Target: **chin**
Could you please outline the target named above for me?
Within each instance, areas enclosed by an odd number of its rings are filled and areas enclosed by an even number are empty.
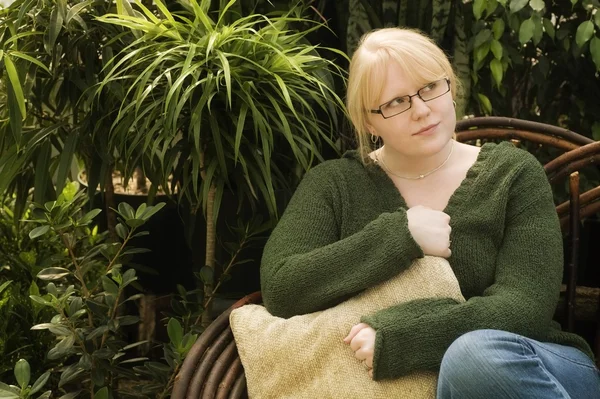
[[[417,150],[423,155],[428,156],[433,155],[439,152],[444,150],[448,144],[452,139],[452,135],[449,136],[445,134],[441,134],[436,137],[431,137],[431,140],[427,140],[427,142],[422,143],[420,150]]]

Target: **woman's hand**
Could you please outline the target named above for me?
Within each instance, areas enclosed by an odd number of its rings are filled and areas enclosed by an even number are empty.
[[[351,349],[355,352],[355,357],[364,362],[364,363],[368,369],[369,375],[372,379],[373,375],[373,360],[374,350],[376,331],[368,325],[364,323],[360,323],[353,326],[348,335],[348,336],[343,339],[346,344],[350,344]]]
[[[414,239],[421,248],[425,255],[437,256],[447,258],[451,256],[450,243],[450,238],[451,228],[449,224],[450,220],[450,216],[443,212],[435,210],[420,205],[410,208],[407,212],[409,230]]]

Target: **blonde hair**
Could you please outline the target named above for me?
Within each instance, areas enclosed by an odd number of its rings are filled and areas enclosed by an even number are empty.
[[[359,42],[358,46],[351,59],[347,89],[347,106],[349,117],[355,129],[361,158],[365,161],[369,160],[368,153],[373,150],[367,125],[370,109],[375,109],[386,82],[382,77],[386,75],[386,70],[390,62],[397,62],[411,80],[420,84],[425,84],[444,77],[450,80],[452,97],[455,98],[457,91],[457,80],[451,65],[447,57],[434,41],[418,30],[402,28],[386,28],[372,31],[362,36]]]

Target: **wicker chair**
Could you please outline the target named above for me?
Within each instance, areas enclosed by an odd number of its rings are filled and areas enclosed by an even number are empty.
[[[458,121],[457,127],[457,140],[461,142],[474,142],[508,140],[519,146],[524,145],[537,148],[553,148],[557,154],[544,167],[550,182],[554,185],[568,177],[569,181],[569,200],[556,207],[561,223],[561,227],[570,247],[567,271],[564,320],[563,325],[566,330],[573,331],[575,319],[576,278],[579,261],[580,220],[600,212],[600,186],[580,194],[579,170],[590,164],[600,164],[600,143],[568,130],[545,124],[502,117],[483,117]],[[186,358],[177,377],[172,395],[172,399],[197,398],[247,398],[245,377],[229,324],[229,316],[232,310],[246,304],[262,302],[260,291],[242,298],[214,320],[199,338]],[[600,312],[598,312],[597,334],[594,350],[600,360]]]

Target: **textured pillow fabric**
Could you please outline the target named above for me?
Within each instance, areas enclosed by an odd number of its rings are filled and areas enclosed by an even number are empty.
[[[245,373],[250,398],[298,399],[331,398],[349,399],[358,398],[408,398],[412,399],[435,398],[437,375],[432,372],[417,372],[394,380],[374,381],[370,378],[364,364],[355,358],[352,349],[342,341],[353,325],[360,322],[361,317],[396,304],[422,298],[437,297],[448,297],[460,302],[464,301],[454,273],[446,259],[428,256],[414,261],[411,267],[389,280],[329,309],[286,319],[272,316],[262,305],[247,305],[234,310],[230,317],[230,323]]]

